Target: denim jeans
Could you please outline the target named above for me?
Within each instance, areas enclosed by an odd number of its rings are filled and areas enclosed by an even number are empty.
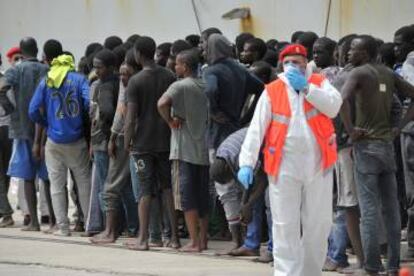
[[[361,234],[365,259],[364,269],[368,271],[377,272],[381,269],[381,264],[378,226],[381,204],[387,236],[388,244],[388,271],[395,271],[399,269],[400,261],[400,251],[401,225],[395,173],[396,169],[393,144],[380,141],[365,141],[354,144],[355,172],[357,191],[361,213]]]
[[[138,212],[137,205],[133,191],[131,183],[128,183],[128,184],[124,186],[121,192],[122,207],[124,208],[126,217],[127,219],[127,227],[129,232],[132,233],[136,234],[138,231],[139,224],[138,219]]]
[[[414,256],[414,134],[412,133],[414,129],[412,123],[410,128],[411,132],[409,133],[401,133],[401,147],[403,162],[405,186],[406,198],[408,220],[407,223],[407,233],[408,249],[408,253],[410,256]]]
[[[109,162],[109,157],[107,152],[101,151],[94,151],[94,157],[92,177],[92,185],[90,203],[89,213],[87,222],[86,227],[86,232],[99,232],[103,231],[105,223],[103,213],[104,215],[104,204],[103,200],[102,195],[104,189],[104,185],[108,170]]]
[[[346,253],[346,249],[348,242],[348,237],[346,223],[346,214],[344,209],[336,210],[335,216],[334,223],[331,230],[330,235],[328,239],[328,251],[327,255],[330,260],[334,263],[341,267],[345,267],[349,265],[348,260]]]
[[[105,151],[94,151],[94,162],[96,165],[96,171],[97,175],[96,176],[98,181],[99,187],[98,189],[99,207],[100,208],[102,213],[106,212],[105,211],[105,206],[103,198],[104,186],[107,177],[109,164],[109,156],[107,152]]]
[[[264,206],[264,195],[259,198],[254,203],[252,207],[252,221],[248,224],[247,229],[246,237],[244,241],[243,247],[249,248],[250,249],[255,250],[260,248],[262,229],[263,210]]]

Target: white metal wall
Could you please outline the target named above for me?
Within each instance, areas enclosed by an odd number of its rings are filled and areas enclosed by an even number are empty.
[[[61,40],[66,50],[72,51],[78,59],[81,56],[87,43],[96,41],[102,43],[105,37],[116,34],[124,39],[134,33],[152,36],[158,43],[175,40],[192,33],[199,33],[191,0],[0,0],[0,52],[4,54],[7,49],[18,44],[21,37],[29,35],[37,38],[40,46],[49,38]],[[202,30],[213,25],[218,27],[232,40],[242,29],[239,19],[229,21],[221,19],[221,15],[235,7],[250,7],[252,16],[252,29],[256,35],[265,39],[274,38],[287,41],[294,30],[312,30],[323,36],[329,0],[193,0]],[[414,23],[414,0],[331,0],[331,11],[328,31],[328,35],[335,39],[347,33],[369,33],[385,40],[390,41],[395,30],[402,25]],[[3,60],[4,66],[8,62]]]

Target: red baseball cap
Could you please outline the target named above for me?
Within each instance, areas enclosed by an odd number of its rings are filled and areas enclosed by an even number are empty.
[[[306,58],[307,56],[307,51],[305,47],[303,45],[299,44],[292,44],[287,46],[280,52],[279,56],[279,60],[282,61],[286,56],[299,55],[300,55]]]
[[[8,50],[6,54],[7,58],[11,59],[13,56],[13,55],[17,54],[21,54],[21,51],[19,47],[12,47],[12,48]]]

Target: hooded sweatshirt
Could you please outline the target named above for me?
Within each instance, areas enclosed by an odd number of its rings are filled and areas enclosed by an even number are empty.
[[[207,61],[209,65],[203,72],[203,78],[206,84],[205,92],[209,100],[209,107],[211,116],[209,134],[209,148],[217,149],[220,144],[227,136],[241,128],[241,113],[244,105],[249,94],[260,95],[264,88],[263,83],[257,78],[248,72],[249,71],[232,58],[232,47],[229,41],[223,35],[217,34],[212,34],[209,38],[207,44]],[[217,117],[224,118],[225,123],[220,123],[213,118]]]
[[[233,57],[233,49],[232,45],[228,39],[222,35],[220,34],[213,34],[208,38],[207,49],[207,61],[209,65],[215,64],[216,63],[224,59]]]

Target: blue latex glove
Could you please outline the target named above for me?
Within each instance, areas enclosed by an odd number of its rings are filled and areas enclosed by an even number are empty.
[[[253,170],[251,167],[247,166],[244,166],[240,168],[237,175],[238,180],[243,186],[246,190],[252,185],[253,181]]]
[[[304,75],[299,69],[295,68],[290,68],[285,74],[285,75],[288,80],[290,84],[295,90],[299,91],[303,89],[307,86],[308,83]]]

